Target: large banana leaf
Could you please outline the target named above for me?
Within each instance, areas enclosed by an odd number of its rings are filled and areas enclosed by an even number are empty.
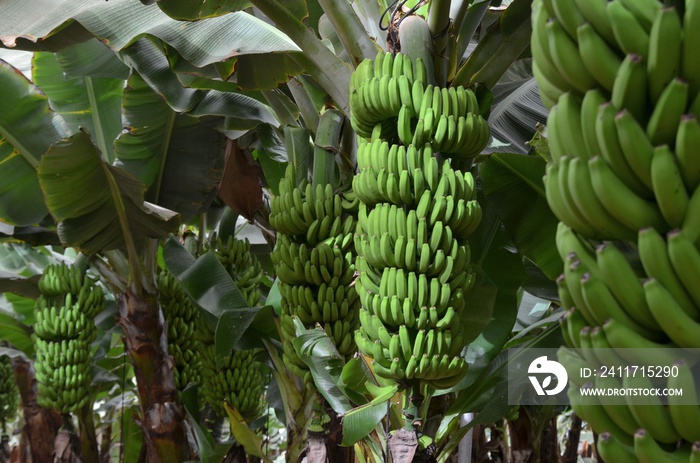
[[[78,77],[65,78],[54,53],[46,52],[36,52],[33,57],[32,66],[33,82],[47,95],[51,108],[57,113],[61,115],[73,134],[83,127],[90,133],[100,150],[110,164],[114,159],[113,141],[122,130],[121,115],[121,97],[125,82],[120,78]],[[102,50],[105,54],[115,55],[106,48]]]
[[[484,211],[482,222],[477,232],[470,239],[470,245],[474,252],[473,257],[486,276],[488,281],[492,286],[481,284],[474,289],[475,294],[467,293],[468,297],[477,296],[474,304],[483,304],[485,300],[493,305],[491,319],[477,339],[470,343],[467,349],[466,356],[470,366],[469,372],[461,386],[467,385],[474,381],[491,360],[499,353],[509,337],[516,320],[518,305],[518,291],[525,278],[521,255],[513,250],[508,238],[501,226],[501,222],[494,203],[479,194],[479,201]]]
[[[22,48],[26,41],[16,41],[20,37],[31,42],[53,35],[59,35],[67,23],[75,21],[114,50],[119,51],[140,37],[146,35],[157,37],[175,48],[189,61],[198,67],[229,59],[234,56],[252,53],[264,53],[298,51],[298,47],[285,35],[268,24],[245,12],[238,12],[196,22],[176,21],[165,14],[155,5],[144,5],[137,0],[91,0],[79,2],[72,0],[41,0],[30,2],[19,0],[3,1],[3,14],[0,18],[0,31],[4,31],[0,37],[5,46]]]
[[[250,0],[204,0],[193,2],[184,2],[180,0],[158,0],[157,4],[160,9],[174,19],[185,20],[198,20],[218,16],[245,9],[251,6]],[[306,22],[311,27],[315,27],[321,12],[316,0],[285,0],[285,7],[293,17]],[[145,2],[154,3],[149,0],[141,0]]]
[[[174,19],[185,20],[196,20],[223,15],[235,11],[241,10],[249,6],[249,1],[245,0],[211,0],[192,2],[177,0],[161,0],[157,2],[160,9]]]
[[[191,219],[209,203],[221,178],[224,162],[225,136],[215,129],[223,122],[223,118],[211,117],[192,117],[174,112],[144,81],[138,74],[134,72],[129,79],[123,95],[123,115],[126,128],[114,143],[117,159],[115,165],[124,167],[150,189],[147,199],[166,208],[180,213],[185,221]]]
[[[260,122],[278,124],[267,106],[254,99],[241,94],[211,90],[200,90],[183,87],[177,77],[170,68],[168,60],[160,51],[157,44],[148,39],[142,38],[122,52],[124,59],[129,65],[133,66],[153,90],[163,98],[174,111],[187,113],[193,116],[212,115],[227,116],[247,121],[247,128],[252,128]]]
[[[121,247],[130,242],[135,242],[145,237],[159,238],[177,229],[179,217],[176,213],[144,202],[145,186],[123,169],[107,164],[87,133],[81,130],[76,134],[53,145],[42,158],[38,168],[39,180],[46,199],[46,205],[58,224],[58,235],[65,245],[73,246],[88,254]]]
[[[50,110],[46,96],[40,92],[17,70],[0,59],[0,176],[3,180],[0,184],[0,220],[15,225],[28,225],[35,224],[42,220],[47,214],[35,170],[41,157],[54,142],[67,134],[67,129],[62,118]]]
[[[493,88],[514,61],[528,48],[531,31],[531,25],[530,16],[532,0],[514,0],[500,15],[499,19],[495,23],[488,27],[484,34],[480,36],[478,45],[466,61],[460,66],[454,80],[457,85],[471,85],[477,83],[483,83],[488,88]]]
[[[520,252],[531,260],[553,281],[562,271],[562,263],[554,245],[554,238],[558,221],[551,211],[546,200],[542,178],[545,171],[545,162],[540,156],[527,156],[515,154],[493,154],[479,167],[484,192],[495,205],[506,227],[507,232]]]
[[[81,43],[68,47],[56,52],[56,58],[62,70],[67,77],[99,77],[127,79],[129,75],[129,68],[121,61],[116,53],[111,50],[103,43],[97,39],[92,39]]]

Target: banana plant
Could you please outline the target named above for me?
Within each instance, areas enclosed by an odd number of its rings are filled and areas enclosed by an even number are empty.
[[[527,46],[529,34],[529,1],[517,0],[496,13],[488,13],[490,1],[464,1],[398,2],[392,6],[383,1],[319,2],[260,0],[249,2],[229,2],[205,1],[195,7],[172,1],[163,0],[156,5],[139,7],[119,1],[88,11],[82,8],[67,9],[64,16],[26,20],[18,25],[0,25],[0,30],[10,30],[13,38],[6,40],[6,44],[29,48],[64,46],[70,37],[68,32],[98,37],[120,55],[121,60],[141,77],[140,89],[151,88],[177,114],[225,116],[224,133],[256,149],[268,186],[274,191],[286,159],[270,147],[270,128],[280,124],[305,127],[314,132],[322,105],[331,105],[350,117],[348,87],[351,71],[365,58],[372,58],[385,47],[419,57],[429,64],[431,82],[442,85],[473,85],[479,92],[484,114],[489,110],[489,91]],[[514,318],[513,300],[503,296],[495,305],[496,322],[489,325],[501,341],[489,343],[493,333],[486,334],[472,344],[471,353],[480,352],[486,362],[500,350]],[[265,16],[285,34],[271,34],[269,30],[245,29],[248,41],[230,35],[251,17],[251,13]],[[190,21],[177,27],[198,37],[204,43],[205,37],[217,37],[217,46],[194,48],[174,33],[175,27],[161,11],[176,19]],[[340,175],[351,175],[355,149],[352,131],[346,122],[341,150],[349,162]],[[140,18],[139,25],[127,22],[126,32],[100,28],[100,24],[116,21],[120,14]],[[252,51],[251,43],[269,45],[272,39],[278,40],[277,54]],[[465,55],[468,45],[478,30],[478,44],[473,52]],[[499,226],[492,224],[482,232],[487,239]],[[300,74],[285,86],[277,86],[291,74]],[[27,37],[42,37],[41,43],[31,43]],[[133,256],[126,256],[121,263],[128,262],[135,263]],[[136,175],[144,182],[148,177],[144,172]],[[258,218],[264,226],[265,208]],[[256,10],[238,11],[252,4]],[[254,105],[255,97],[268,105]],[[118,158],[127,168],[131,160]],[[485,239],[486,247],[494,241]],[[499,285],[494,273],[491,279]]]
[[[187,221],[209,207],[223,167],[225,146],[222,133],[215,130],[225,125],[224,116],[241,117],[241,111],[257,111],[259,121],[275,122],[268,107],[248,95],[226,94],[216,90],[193,90],[169,96],[181,106],[177,112],[149,87],[142,75],[129,71],[127,53],[120,56],[94,39],[63,49],[60,53],[38,52],[34,55],[32,83],[6,63],[1,63],[6,113],[2,125],[4,168],[11,169],[16,187],[5,191],[0,200],[3,204],[2,220],[18,227],[42,223],[55,242],[74,247],[84,253],[116,295],[120,325],[137,380],[146,453],[161,460],[183,461],[189,458],[183,412],[174,389],[158,304],[155,296],[154,279],[157,239],[175,230],[182,217]],[[176,22],[157,14],[161,21],[147,26],[172,39],[166,30]],[[113,46],[124,48],[132,36],[117,37],[114,29],[107,31]],[[177,46],[185,49],[193,43],[194,34],[177,34]],[[272,29],[250,16],[253,25],[274,36]],[[24,195],[25,208],[17,207],[17,191]],[[131,29],[125,33],[138,35],[148,31]],[[229,102],[228,108],[219,106],[222,99]],[[34,131],[25,130],[27,123]]]

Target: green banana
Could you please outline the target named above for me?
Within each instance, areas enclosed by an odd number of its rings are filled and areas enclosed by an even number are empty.
[[[617,354],[626,360],[632,365],[648,364],[653,365],[663,365],[670,364],[673,360],[673,355],[668,353],[668,349],[678,348],[675,344],[671,343],[664,344],[655,342],[639,335],[622,324],[612,319],[608,319],[603,325],[603,329],[605,336],[609,343],[614,349],[618,349]],[[647,358],[641,359],[633,352],[637,349],[643,349]]]
[[[577,40],[577,28],[585,22],[575,3],[567,0],[550,0],[551,5],[554,15],[567,33],[574,41]]]
[[[697,284],[698,278],[700,278],[700,254],[695,246],[683,233],[678,230],[673,230],[667,236],[667,241],[668,255],[674,271],[697,307],[700,307],[700,289]]]
[[[559,109],[558,105],[554,105],[551,109],[547,118],[546,131],[547,137],[553,164],[558,164],[565,149],[562,140],[564,134],[560,130],[558,113],[559,115]]]
[[[597,83],[594,77],[590,73],[580,57],[576,43],[569,37],[564,29],[558,21],[554,19],[549,19],[546,26],[549,46],[554,63],[571,87],[583,93],[590,89],[595,87]]]
[[[588,224],[580,219],[580,216],[572,214],[568,205],[564,202],[563,193],[560,188],[560,167],[555,164],[548,164],[546,168],[546,174],[544,178],[545,192],[547,201],[552,211],[560,221],[579,231],[589,234],[593,234],[596,232]]]
[[[632,239],[637,235],[634,231],[620,223],[617,219],[608,212],[596,196],[592,186],[590,174],[585,163],[582,159],[572,159],[569,164],[569,179],[568,188],[575,204],[587,223],[588,223],[597,231],[597,235],[603,238],[614,239]]]
[[[639,425],[627,406],[623,404],[615,405],[608,404],[605,400],[601,400],[601,405],[605,412],[616,425],[628,435],[633,435],[639,429]],[[606,376],[598,375],[595,378],[595,387],[604,390],[611,388],[619,390],[622,386],[621,381],[610,375]],[[610,366],[610,363],[605,364]]]
[[[681,227],[688,208],[689,198],[679,169],[677,165],[673,154],[667,145],[663,145],[655,147],[651,166],[652,184],[657,204],[667,224],[672,228]]]
[[[629,396],[625,398],[632,414],[641,427],[645,428],[654,439],[664,443],[675,443],[680,437],[673,427],[673,424],[668,409],[663,404],[659,396],[642,395],[640,396]],[[623,387],[628,388],[649,388],[653,387],[651,380],[643,375],[638,374],[636,375],[623,375]],[[638,458],[640,455],[638,449],[637,452]]]
[[[600,88],[596,88],[587,91],[583,98],[581,105],[581,131],[584,137],[585,149],[589,158],[602,154],[601,148],[596,135],[596,122],[600,106],[607,102]]]
[[[641,26],[647,31],[653,28],[653,24],[661,8],[661,4],[656,0],[620,0],[625,7],[633,14]]]
[[[614,107],[618,110],[627,109],[635,118],[641,124],[646,126],[647,116],[647,99],[639,96],[647,94],[647,76],[646,67],[641,54],[633,53],[626,56],[619,69],[614,83],[611,95],[611,101]],[[615,0],[609,4],[608,10],[612,5],[617,4],[620,0]]]
[[[643,285],[630,263],[622,252],[610,241],[599,246],[596,251],[599,275],[622,306],[628,315],[648,329],[654,329],[658,330],[658,326],[647,304]]]
[[[692,195],[688,204],[688,210],[686,214],[685,219],[681,228],[685,236],[697,246],[700,242],[700,189],[696,188]]]
[[[681,64],[682,37],[683,31],[681,20],[675,8],[668,7],[659,10],[653,17],[653,23],[651,27],[649,43],[649,52],[647,62],[649,93],[652,103],[656,103],[669,82],[678,76]],[[658,7],[659,2],[653,1]],[[636,3],[625,0],[631,4]]]
[[[654,149],[654,147],[647,136],[645,130],[628,110],[624,109],[616,114],[615,121],[620,147],[626,161],[636,177],[644,184],[648,191],[653,191],[651,175],[651,166]]]
[[[638,236],[638,250],[639,256],[645,271],[648,276],[659,281],[664,288],[670,292],[671,296],[688,316],[694,319],[698,318],[698,312],[691,298],[686,291],[673,269],[665,240],[657,231],[651,228],[641,229]],[[653,309],[650,306],[650,309],[654,315]]]
[[[681,347],[694,348],[700,347],[700,324],[686,313],[683,310],[674,299],[670,292],[664,288],[658,280],[651,278],[645,282],[644,286],[647,302],[652,313],[660,326],[672,341]]]
[[[630,329],[647,338],[653,338],[655,335],[654,331],[647,329],[638,323],[624,311],[612,294],[604,282],[588,273],[582,275],[581,284],[581,291],[586,305],[591,312],[595,320],[601,325],[610,318],[614,318],[616,321],[625,325]]]
[[[698,397],[696,384],[692,370],[686,361],[681,359],[677,361],[672,365],[678,369],[678,375],[669,375],[667,386],[672,389],[681,389],[683,392],[683,399],[674,395],[669,395],[668,400],[669,413],[671,417],[675,430],[679,433],[682,438],[689,442],[693,442],[700,441],[700,408],[698,404]]]
[[[572,298],[576,304],[575,306],[590,325],[595,325],[597,322],[595,317],[586,303],[581,288],[581,278],[588,270],[580,260],[577,260],[577,255],[573,252],[566,258],[564,266],[567,284]]]
[[[634,449],[640,463],[654,463],[658,462],[677,463],[687,463],[690,457],[690,451],[686,448],[672,452],[668,452],[659,446],[656,440],[661,440],[648,429],[639,429],[634,436]],[[660,442],[671,443],[665,440]]]
[[[649,48],[649,33],[633,14],[621,0],[614,0],[607,3],[607,11],[611,24],[615,39],[624,53],[627,54],[633,53],[642,56],[647,56]]]
[[[561,96],[558,102],[557,125],[560,131],[561,137],[561,142],[563,150],[560,157],[564,155],[568,155],[586,160],[590,157],[585,149],[584,136],[582,132],[581,113],[581,104],[576,95],[572,92],[568,92]]]
[[[630,228],[635,229],[652,226],[663,229],[665,222],[656,204],[647,201],[638,195],[623,183],[602,157],[593,157],[588,163],[591,175],[591,182],[597,197],[610,214],[618,218],[621,223]]]
[[[606,9],[608,0],[573,0],[584,19],[591,24],[597,34],[599,34],[610,46],[618,46],[613,32],[612,24]]]
[[[659,99],[650,117],[646,130],[648,137],[653,145],[667,144],[672,145],[675,141],[679,124],[688,104],[688,84],[683,80],[676,78],[668,84],[660,95]]]
[[[628,163],[621,146],[615,122],[617,112],[615,108],[612,104],[606,103],[599,107],[595,129],[602,156],[605,160],[610,168],[620,180],[626,186],[635,194],[644,198],[651,197],[650,191],[637,176]]]
[[[588,23],[584,23],[578,27],[577,32],[579,53],[584,64],[589,72],[603,88],[610,92],[612,91],[616,77],[622,61],[615,51],[609,47],[603,38],[594,30],[593,26]]]
[[[676,135],[675,144],[675,153],[680,169],[679,169],[684,181],[685,186],[688,191],[695,191],[700,184],[700,158],[696,154],[697,147],[700,146],[700,126],[695,115],[690,114],[682,116]]]
[[[549,42],[546,33],[547,14],[545,9],[541,3],[533,4],[532,16],[533,30],[531,41],[532,55],[537,60],[533,63],[537,66],[538,70],[542,77],[537,79],[539,84],[543,79],[550,84],[552,88],[560,89],[560,94],[570,89],[569,85],[554,64],[549,46]],[[541,92],[546,86],[540,85]]]
[[[683,19],[683,44],[681,64],[681,75],[689,83],[689,95],[691,100],[696,99],[700,86],[700,63],[696,58],[697,51],[696,47],[700,40],[700,3],[696,0],[687,0],[685,3],[685,11]]]
[[[557,228],[555,239],[555,243],[560,256],[564,259],[573,252],[576,260],[581,260],[587,270],[595,274],[597,273],[597,264],[595,255],[595,251],[590,242],[580,236],[569,227],[562,223],[560,223]]]
[[[607,431],[600,434],[598,438],[597,447],[598,452],[605,462],[626,463],[640,463],[636,456],[633,446],[623,444],[610,432]]]
[[[564,206],[567,210],[569,215],[574,219],[576,226],[571,227],[587,235],[595,235],[595,228],[586,218],[582,210],[577,207],[569,187],[572,182],[570,178],[569,166],[572,158],[568,155],[561,158],[558,168],[558,190]]]
[[[583,419],[597,432],[610,432],[618,438],[623,444],[630,445],[633,443],[632,437],[621,429],[607,414],[596,398],[592,395],[583,395],[577,387],[569,387],[567,393],[574,411]],[[581,390],[594,388],[593,383],[589,382],[581,386]]]

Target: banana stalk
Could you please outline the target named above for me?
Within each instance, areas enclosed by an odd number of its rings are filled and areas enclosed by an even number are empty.
[[[318,2],[332,25],[352,62],[354,67],[364,59],[371,58],[377,54],[380,50],[379,46],[369,37],[354,10],[350,2],[343,1],[319,0]]]
[[[155,461],[185,461],[189,459],[186,434],[184,426],[184,412],[177,400],[177,392],[167,350],[167,336],[162,323],[163,318],[155,295],[138,293],[131,289],[117,295],[117,305],[120,316],[118,323],[124,330],[126,350],[131,360],[137,382],[137,388],[143,412],[142,425],[148,459]]]
[[[313,172],[312,185],[315,189],[319,185],[324,186],[328,184],[334,185],[338,184],[337,168],[336,157],[338,153],[340,144],[340,136],[344,118],[340,111],[333,109],[328,109],[320,116],[319,123],[314,142]]]
[[[428,19],[428,23],[433,40],[434,48],[434,57],[436,81],[441,86],[445,86],[449,61],[450,52],[449,48],[450,40],[447,39],[452,35],[450,14],[451,4],[451,0],[431,0],[429,6]]]

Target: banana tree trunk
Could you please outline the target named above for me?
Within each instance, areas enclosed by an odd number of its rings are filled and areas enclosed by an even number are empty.
[[[330,407],[326,410],[330,417],[329,430],[326,440],[326,445],[329,461],[341,463],[353,463],[355,460],[354,446],[341,446],[342,438],[342,424],[340,419],[334,411]]]
[[[20,462],[47,462],[52,461],[54,449],[54,440],[60,428],[62,421],[60,414],[54,410],[40,407],[37,402],[37,385],[32,364],[19,357],[13,357],[12,365],[19,393],[25,424],[22,430],[22,436],[20,444]]]
[[[148,462],[181,462],[189,460],[189,454],[184,423],[184,412],[178,401],[173,372],[173,364],[167,348],[167,334],[164,328],[164,319],[154,294],[138,294],[134,291],[128,290],[117,297],[120,319],[118,323],[124,331],[126,348],[134,369],[142,413],[139,424],[143,430],[147,457]]]

